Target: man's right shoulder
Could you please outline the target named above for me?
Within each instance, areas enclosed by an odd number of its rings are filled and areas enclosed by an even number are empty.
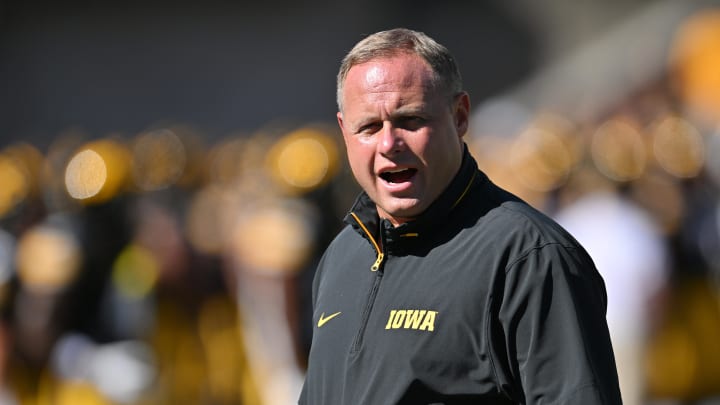
[[[325,255],[332,254],[338,252],[342,253],[360,247],[363,242],[362,236],[355,231],[351,225],[345,225],[328,245],[325,250]]]
[[[352,226],[346,224],[327,246],[323,255],[323,261],[325,261],[329,258],[333,258],[332,261],[336,260],[337,256],[347,255],[348,253],[361,248],[366,242],[360,234],[355,231]]]

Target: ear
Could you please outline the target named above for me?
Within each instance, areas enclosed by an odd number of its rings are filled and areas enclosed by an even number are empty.
[[[342,112],[337,112],[336,117],[337,115],[337,118],[338,124],[342,132],[343,131],[344,133],[343,117]]]
[[[455,102],[453,106],[453,112],[456,128],[458,134],[461,138],[465,135],[467,131],[469,126],[470,108],[470,100],[469,96],[467,92],[461,92],[456,98]]]
[[[338,124],[343,135],[343,139],[347,145],[347,137],[346,133],[347,133],[344,126],[343,116],[342,112],[337,112],[336,116],[337,118]]]

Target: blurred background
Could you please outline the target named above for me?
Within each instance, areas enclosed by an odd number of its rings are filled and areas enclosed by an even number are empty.
[[[720,1],[620,0],[603,1],[391,1],[367,0],[290,2],[188,1],[63,2],[6,0],[0,3],[0,397],[0,404],[294,404],[301,386],[311,334],[310,282],[320,253],[342,226],[341,220],[358,190],[346,165],[342,141],[335,123],[335,75],[342,57],[362,36],[402,25],[428,33],[455,53],[474,106],[467,143],[483,170],[502,185],[561,222],[586,246],[606,281],[609,297],[608,318],[626,404],[720,404]]]

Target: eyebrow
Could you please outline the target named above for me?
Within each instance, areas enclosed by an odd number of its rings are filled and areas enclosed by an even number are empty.
[[[414,115],[418,114],[423,113],[428,110],[426,109],[427,104],[424,102],[416,106],[401,106],[391,114],[391,118],[399,116]]]

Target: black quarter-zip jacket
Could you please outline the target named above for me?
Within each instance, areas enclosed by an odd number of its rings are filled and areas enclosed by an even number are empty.
[[[303,405],[463,404],[621,404],[614,358],[605,318],[606,298],[604,283],[584,249],[554,221],[490,182],[466,150],[460,171],[442,195],[418,219],[396,227],[379,218],[374,204],[365,193],[360,195],[346,219],[348,224],[328,247],[316,271],[313,287],[313,336],[305,382],[299,402]]]

